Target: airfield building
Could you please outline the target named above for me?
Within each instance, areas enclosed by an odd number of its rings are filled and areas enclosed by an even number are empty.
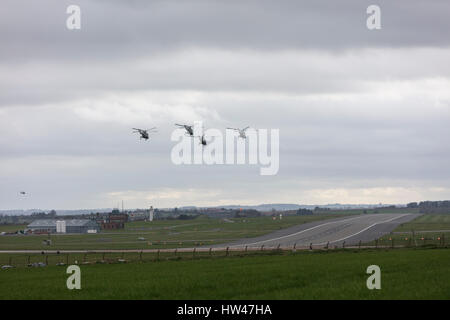
[[[84,219],[60,220],[40,219],[34,221],[27,226],[28,230],[33,233],[39,234],[46,233],[96,233],[100,231],[100,227],[96,221]]]

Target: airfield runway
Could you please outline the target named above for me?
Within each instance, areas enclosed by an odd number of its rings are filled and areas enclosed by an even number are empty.
[[[283,248],[296,246],[296,248],[309,247],[311,243],[313,247],[323,247],[328,243],[330,247],[337,246],[341,247],[345,241],[346,246],[356,245],[361,241],[362,243],[371,241],[391,232],[399,225],[410,221],[419,216],[419,214],[362,214],[364,215],[350,216],[340,218],[324,220],[298,225],[273,232],[259,237],[242,239],[229,243],[210,246],[199,247],[195,250],[204,251],[213,248],[217,250],[227,248],[234,250],[244,249],[246,247],[251,248],[274,248],[279,246]],[[174,249],[129,249],[125,250],[111,249],[103,249],[99,250],[43,250],[47,253],[90,253],[95,252],[100,253],[105,252],[173,252]],[[0,253],[39,253],[44,252],[41,250],[0,250]],[[195,248],[178,248],[178,252],[190,252]]]
[[[374,240],[394,230],[400,224],[410,221],[418,216],[417,214],[365,214],[363,215],[354,216],[337,219],[317,221],[280,230],[260,237],[238,240],[234,242],[227,244],[230,248],[249,247],[275,247],[279,245],[282,247],[291,247],[295,245],[299,247],[309,246],[311,244],[314,246],[325,246],[328,242],[330,246],[341,246],[345,240],[345,245],[354,245],[360,242],[366,242]],[[221,244],[216,247],[222,247],[225,245]]]

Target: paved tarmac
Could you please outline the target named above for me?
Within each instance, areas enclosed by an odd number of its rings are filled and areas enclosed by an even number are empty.
[[[363,215],[353,216],[337,219],[317,221],[284,229],[262,236],[255,238],[241,239],[228,244],[217,245],[217,247],[231,246],[229,248],[246,247],[260,247],[263,245],[266,247],[288,247],[296,245],[298,247],[310,246],[311,242],[313,246],[323,246],[328,243],[331,246],[341,246],[345,240],[345,245],[353,245],[358,244],[360,240],[362,243],[374,240],[393,231],[400,224],[410,221],[418,216],[417,214],[365,214]]]

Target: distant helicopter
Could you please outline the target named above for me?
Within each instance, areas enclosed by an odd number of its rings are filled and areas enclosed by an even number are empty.
[[[228,128],[226,129],[231,129],[239,132],[239,137],[244,139],[248,138],[247,137],[245,133],[246,130],[250,128],[249,126],[243,129],[235,128]]]
[[[181,128],[184,128],[189,136],[193,136],[194,132],[193,130],[193,126],[192,125],[188,125],[174,124],[177,126]]]
[[[196,136],[200,139],[200,143],[202,146],[206,146],[207,144],[204,133],[202,136]]]
[[[19,195],[26,195],[26,193],[27,192],[23,191],[18,192],[21,194]]]
[[[150,135],[148,134],[157,132],[156,127],[152,127],[154,128],[146,129],[147,130],[136,128],[132,128],[134,133],[139,133],[140,135],[140,139],[148,140]]]

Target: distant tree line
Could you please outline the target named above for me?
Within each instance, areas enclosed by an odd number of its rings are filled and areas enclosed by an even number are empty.
[[[432,201],[414,202],[408,203],[407,206],[409,208],[418,208],[420,213],[450,213],[450,200],[447,200],[443,201]]]
[[[298,209],[296,214],[299,215],[313,215],[313,211],[312,210],[299,208],[300,209]]]

